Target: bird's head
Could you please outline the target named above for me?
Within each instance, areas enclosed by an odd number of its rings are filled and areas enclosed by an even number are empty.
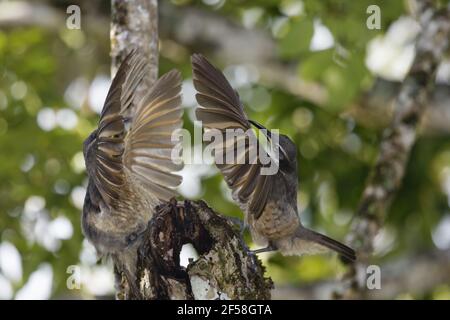
[[[255,121],[249,119],[249,122],[259,129],[263,131],[268,139],[271,140],[277,141],[277,143],[274,147],[278,148],[278,153],[279,159],[280,169],[286,173],[297,170],[297,149],[295,143],[287,136],[283,134],[278,134],[266,128],[262,125]],[[274,139],[275,135],[278,139]]]

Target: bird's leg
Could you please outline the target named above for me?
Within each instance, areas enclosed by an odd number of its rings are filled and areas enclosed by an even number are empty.
[[[267,252],[276,251],[277,249],[273,243],[271,242],[270,241],[267,247],[255,250],[250,251],[254,254],[257,254]]]
[[[243,238],[244,234],[244,232],[248,229],[248,225],[247,225],[240,219],[236,217],[228,217],[228,218],[233,224],[238,226],[241,238]]]
[[[239,227],[239,231],[240,239],[244,249],[247,254],[252,254],[252,252],[249,248],[247,244],[245,243],[244,236],[245,231],[249,229],[249,226],[242,220],[236,217],[227,217],[233,224],[238,226]]]

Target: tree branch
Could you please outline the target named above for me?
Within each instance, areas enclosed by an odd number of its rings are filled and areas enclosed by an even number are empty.
[[[416,132],[428,103],[428,98],[434,85],[436,69],[449,46],[450,28],[450,7],[445,10],[435,11],[430,4],[431,1],[420,1],[418,10],[420,14],[419,21],[423,27],[416,44],[416,56],[408,75],[402,85],[395,103],[394,119],[389,127],[385,130],[380,146],[378,158],[370,175],[362,195],[356,217],[353,222],[349,241],[358,252],[358,262],[352,265],[347,276],[350,281],[350,287],[343,297],[350,298],[357,297],[364,291],[362,283],[357,279],[365,279],[360,274],[365,274],[366,266],[373,251],[373,241],[381,226],[392,201],[401,184],[411,150],[416,140]]]
[[[409,256],[400,257],[380,265],[381,273],[381,289],[368,290],[365,294],[365,298],[372,299],[396,299],[400,294],[407,293],[420,298],[429,293],[437,287],[442,284],[450,283],[450,250],[437,250],[430,252],[416,254]],[[337,290],[341,287],[342,283],[337,280],[329,280],[303,285],[300,287],[284,286],[276,287],[272,294],[273,299],[329,299],[333,294]]]
[[[173,200],[169,203],[164,204],[157,208],[143,237],[143,242],[138,249],[136,264],[136,274],[131,276],[125,274],[121,266],[124,261],[115,261],[115,270],[118,277],[118,299],[169,299],[173,300],[184,299],[271,299],[270,290],[273,286],[272,280],[264,277],[264,268],[255,255],[249,252],[239,232],[233,229],[233,225],[229,220],[217,214],[202,201],[191,202],[187,201],[179,202]],[[192,244],[200,256],[196,261],[191,261],[186,269],[180,266],[180,255],[183,245],[188,243]]]
[[[149,237],[144,248],[142,257],[146,258],[150,254],[155,264],[160,278],[157,282],[167,283],[162,287],[172,289],[176,280],[176,290],[185,293],[185,298],[206,299],[270,299],[271,280],[263,277],[264,269],[255,255],[250,253],[239,233],[234,230],[230,221],[214,212],[202,201],[193,202],[189,201],[180,202],[172,201],[171,203],[161,206],[152,220],[147,233]],[[179,256],[184,243],[191,243],[200,255],[199,259],[190,263],[186,269],[180,267]],[[173,293],[166,296],[170,298],[174,298]],[[173,282],[166,282],[169,278]]]
[[[270,87],[277,87],[301,99],[310,101],[319,106],[325,105],[327,100],[327,89],[318,83],[302,80],[295,72],[295,66],[280,64],[276,56],[275,43],[269,34],[262,31],[245,29],[220,15],[196,8],[190,7],[179,10],[166,2],[161,4],[161,21],[160,32],[162,56],[177,61],[184,61],[188,51],[205,51],[228,63],[248,63],[254,65],[260,74],[260,82]],[[397,82],[377,79],[374,86],[367,92],[363,93],[359,99],[346,109],[344,113],[350,115],[362,126],[382,128],[389,124],[392,112],[392,103],[401,84]],[[0,2],[0,26],[5,28],[19,26],[37,26],[57,31],[64,23],[65,13],[46,4],[32,3],[21,1],[13,2]],[[450,102],[450,88],[448,84],[442,84],[435,87],[432,96],[428,99],[429,107],[425,110],[424,120],[421,124],[421,130],[425,134],[429,133],[448,134],[450,130],[450,109],[446,107]],[[104,29],[108,28],[109,19],[99,12],[94,15],[86,11],[83,6],[83,26],[89,34],[104,37]],[[253,45],[245,45],[245,50],[236,50],[237,44],[248,44],[251,40]],[[202,28],[206,24],[210,28]],[[177,43],[174,47],[174,39]]]
[[[144,92],[149,89],[156,80],[158,76],[159,43],[158,30],[158,4],[157,0],[111,0],[111,29],[110,34],[111,40],[112,77],[131,48],[139,50],[147,59],[150,69],[150,73],[146,78],[144,82],[137,90],[137,101],[139,101],[139,96],[143,96]]]

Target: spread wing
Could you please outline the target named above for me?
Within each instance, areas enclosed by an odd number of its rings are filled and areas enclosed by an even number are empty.
[[[158,199],[168,200],[177,193],[172,189],[181,183],[181,177],[171,172],[182,170],[182,164],[177,164],[172,161],[171,155],[177,141],[172,139],[173,132],[182,127],[182,120],[183,110],[181,106],[181,76],[178,71],[172,70],[160,78],[153,87],[149,94],[142,100],[133,119],[130,131],[125,148],[124,161],[125,166],[130,169],[134,176],[151,192],[156,195]]]
[[[221,171],[228,185],[232,190],[233,198],[245,206],[246,210],[258,218],[264,209],[268,196],[272,189],[274,176],[260,174],[263,166],[257,157],[260,144],[254,135],[250,138],[257,143],[249,143],[247,139],[244,144],[238,145],[239,138],[226,138],[225,129],[240,129],[247,133],[251,136],[255,134],[250,130],[250,124],[237,93],[231,86],[223,74],[210,63],[202,55],[194,54],[192,60],[194,85],[197,91],[196,98],[200,106],[196,111],[196,116],[207,129],[220,129],[225,137],[224,142],[226,149],[221,152],[225,154],[234,151],[227,148],[231,146],[236,152],[236,158],[234,163],[215,164]],[[236,160],[245,159],[245,163]]]
[[[134,92],[146,75],[148,68],[143,57],[133,51],[125,59],[119,68],[108,93],[100,118],[99,125],[90,158],[93,160],[93,169],[89,170],[96,186],[103,200],[110,206],[115,206],[119,200],[128,176],[125,172],[126,169],[153,194],[161,200],[167,200],[176,193],[171,188],[181,183],[181,178],[171,172],[182,168],[172,162],[170,156],[171,150],[177,141],[172,142],[170,138],[173,129],[181,127],[182,123],[182,115],[180,89],[181,91],[181,75],[176,71],[171,71],[159,79],[147,95],[139,102],[135,101]],[[123,114],[132,104],[137,106],[135,114],[131,119],[127,119]]]

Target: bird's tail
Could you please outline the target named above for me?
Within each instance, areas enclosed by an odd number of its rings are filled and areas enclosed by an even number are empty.
[[[356,261],[356,252],[351,248],[331,238],[319,233],[300,226],[297,230],[294,235],[289,238],[278,241],[276,245],[281,252],[287,255],[299,255],[307,253],[312,254],[327,251],[327,249],[333,250],[346,260],[351,261]]]

